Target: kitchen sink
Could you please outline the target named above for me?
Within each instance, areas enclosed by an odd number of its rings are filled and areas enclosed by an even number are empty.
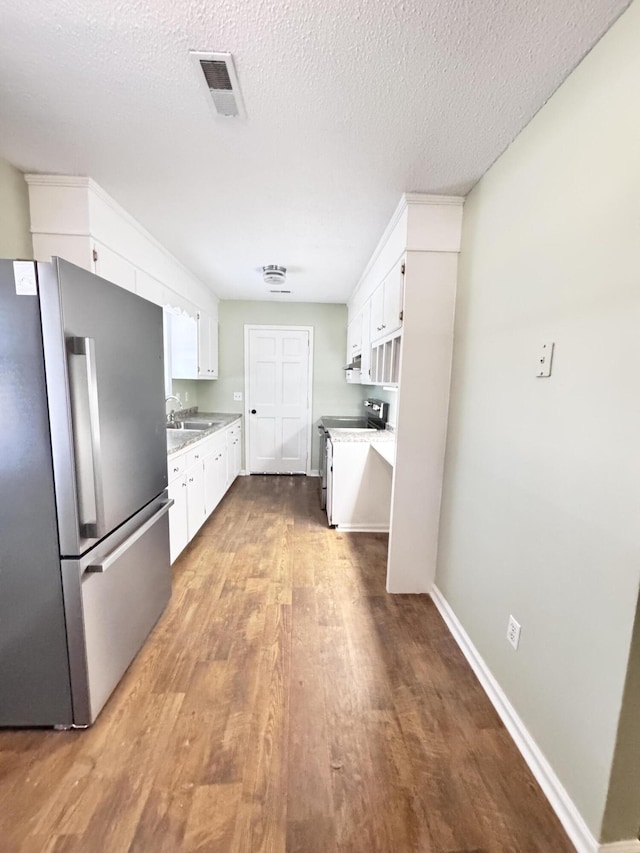
[[[200,432],[205,431],[214,426],[221,424],[221,422],[215,421],[208,421],[198,420],[196,421],[178,421],[166,424],[168,430],[177,430],[183,432]]]
[[[183,428],[187,429],[200,430],[205,430],[220,424],[222,422],[214,421],[205,421],[199,420],[197,421],[186,421],[182,422]]]

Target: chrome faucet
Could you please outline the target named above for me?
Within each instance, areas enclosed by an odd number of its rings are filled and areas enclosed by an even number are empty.
[[[178,404],[180,410],[182,410],[183,406],[179,396],[175,395],[170,395],[165,398],[165,404],[171,400],[175,400]],[[169,423],[174,423],[175,419],[176,410],[172,409],[168,416]]]

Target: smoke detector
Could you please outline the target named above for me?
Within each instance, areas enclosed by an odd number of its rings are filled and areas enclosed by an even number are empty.
[[[199,76],[212,102],[216,114],[225,117],[245,117],[246,115],[232,56],[229,52],[212,52],[190,51],[190,55],[199,67]]]
[[[280,286],[284,285],[286,278],[286,267],[275,265],[268,265],[262,267],[263,273],[263,278],[266,284]]]

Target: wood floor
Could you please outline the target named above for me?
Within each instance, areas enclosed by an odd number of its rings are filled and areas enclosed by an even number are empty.
[[[168,610],[92,729],[85,731],[0,731],[0,853],[339,853],[569,853],[574,850],[428,597],[386,595],[384,588],[386,536],[378,534],[342,534],[328,529],[318,506],[318,480],[292,477],[241,477],[175,567],[174,594]]]

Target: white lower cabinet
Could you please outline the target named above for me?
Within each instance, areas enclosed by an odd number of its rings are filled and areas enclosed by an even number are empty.
[[[390,522],[392,466],[373,449],[369,442],[336,442],[330,442],[327,463],[328,467],[327,490],[327,512],[329,524],[345,530],[364,531],[388,531]]]
[[[188,529],[187,504],[187,476],[183,474],[168,485],[168,497],[175,502],[169,511],[170,549],[170,560],[172,564],[189,542]]]
[[[226,488],[230,485],[240,473],[241,467],[241,457],[242,451],[241,438],[242,436],[240,423],[229,428],[227,432],[226,476]]]
[[[206,455],[204,461],[205,497],[205,511],[208,516],[217,506],[226,491],[227,453],[226,441],[225,436],[221,438]]]
[[[205,509],[205,493],[204,472],[202,462],[198,462],[189,468],[186,473],[187,483],[187,507],[188,529],[189,541],[193,538],[204,522],[206,518]]]
[[[240,423],[236,422],[228,427],[191,445],[181,453],[172,455],[168,460],[169,485],[168,490],[169,498],[175,502],[169,512],[170,540],[170,555],[172,564],[217,506],[240,470],[242,432]]]

